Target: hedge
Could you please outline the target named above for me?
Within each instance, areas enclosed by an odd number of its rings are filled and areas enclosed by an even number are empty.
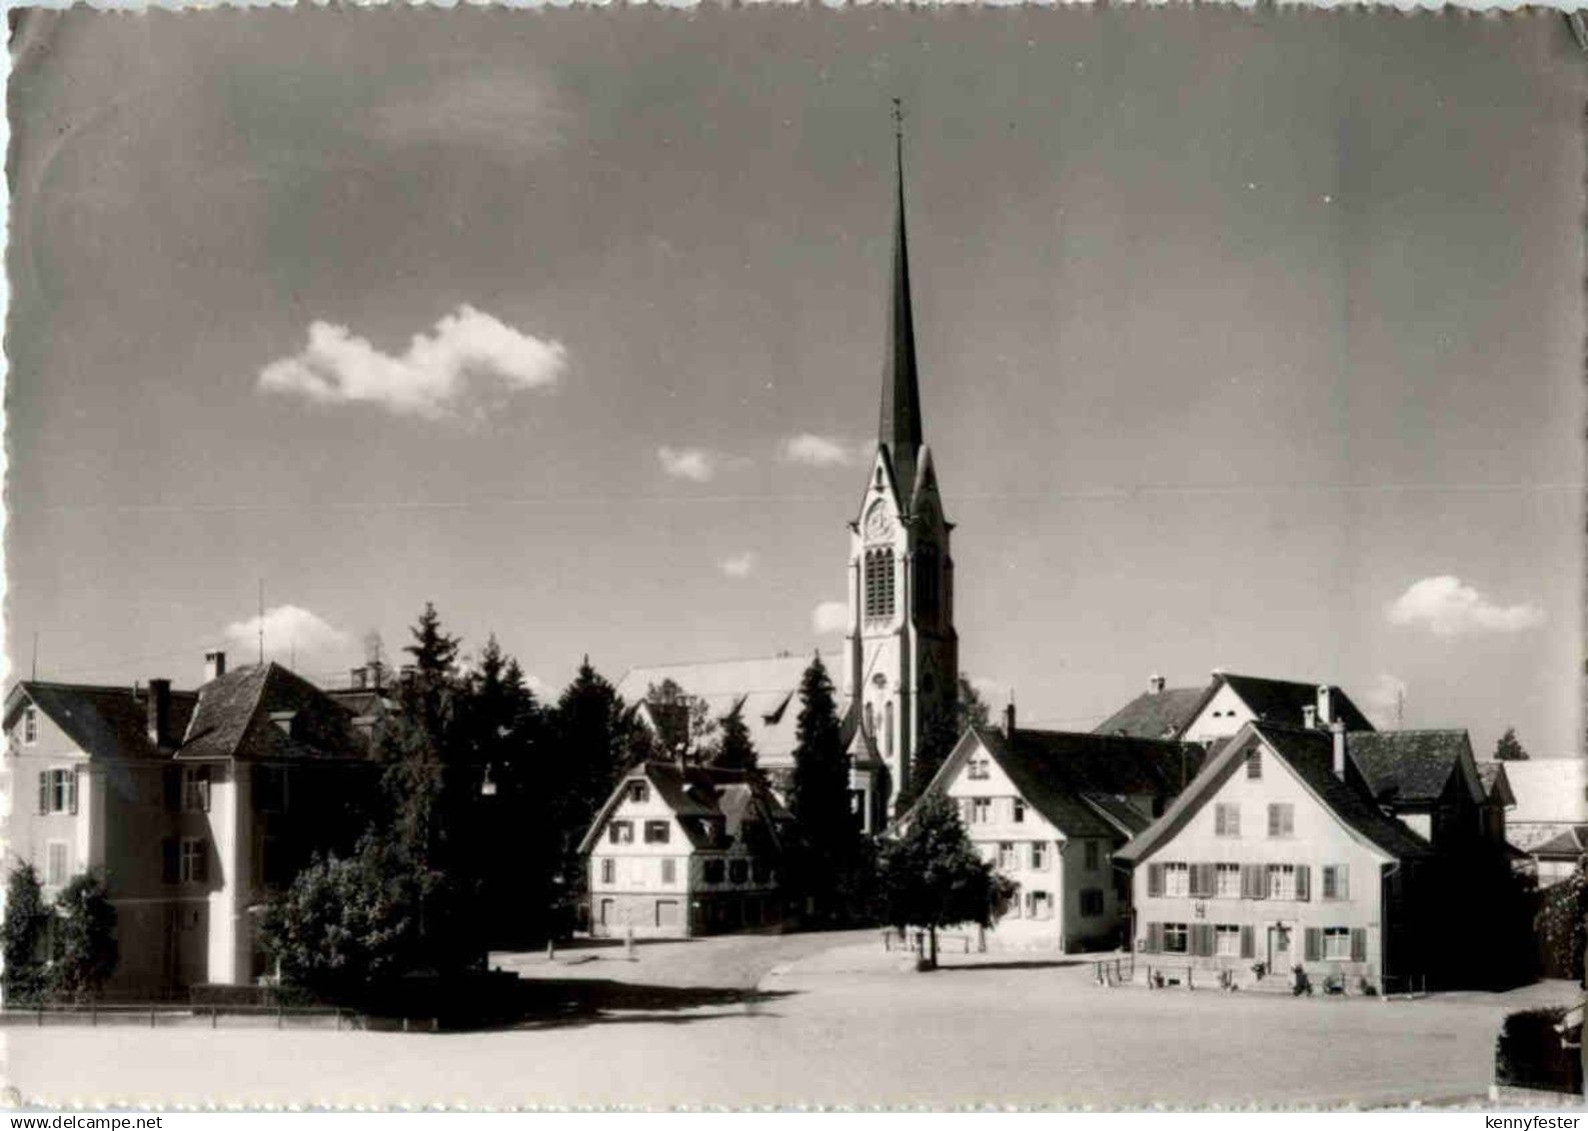
[[[1566,1014],[1564,1007],[1548,1007],[1518,1011],[1505,1016],[1496,1044],[1495,1061],[1495,1084],[1582,1095],[1583,1080],[1580,1044],[1582,1028],[1580,1024],[1560,1034],[1555,1027]]]

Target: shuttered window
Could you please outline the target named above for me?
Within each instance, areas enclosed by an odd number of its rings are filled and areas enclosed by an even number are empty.
[[[1215,866],[1215,880],[1214,897],[1236,899],[1241,897],[1241,870],[1239,865],[1222,863]]]
[[[1240,930],[1240,953],[1242,958],[1255,958],[1255,928],[1250,925],[1243,925]]]
[[[1323,952],[1322,956],[1324,960],[1339,961],[1349,960],[1351,953],[1350,929],[1345,927],[1330,927],[1323,929]]]
[[[1322,961],[1322,929],[1315,927],[1307,927],[1304,933],[1304,960],[1310,962]]]
[[[1351,960],[1355,962],[1363,962],[1367,960],[1367,932],[1365,928],[1353,928],[1351,932]]]
[[[1268,892],[1266,870],[1263,864],[1247,864],[1242,866],[1242,897],[1250,899],[1262,899],[1267,898]]]
[[[1147,893],[1149,897],[1161,897],[1164,893],[1164,865],[1160,863],[1150,863],[1147,870]]]
[[[1148,922],[1146,926],[1146,935],[1144,949],[1144,953],[1161,953],[1163,946],[1163,924],[1156,922]]]
[[[1302,864],[1295,867],[1295,899],[1304,901],[1310,900],[1310,865]]]
[[[1297,872],[1295,865],[1285,864],[1267,864],[1268,898],[1279,900],[1291,900],[1296,898]]]
[[[75,769],[52,769],[38,772],[38,813],[77,813],[77,777]]]
[[[1345,900],[1350,899],[1348,865],[1325,865],[1322,870],[1322,898],[1326,900]]]
[[[1215,942],[1214,953],[1220,957],[1240,957],[1242,953],[1242,929],[1239,925],[1229,924],[1220,924],[1215,927]]]
[[[1211,898],[1215,894],[1217,881],[1216,874],[1216,865],[1209,863],[1199,863],[1191,866],[1190,881],[1190,895],[1194,898]]]
[[[1164,953],[1176,953],[1183,954],[1188,953],[1190,941],[1188,925],[1184,923],[1163,923],[1162,927],[1163,931],[1163,943],[1162,948]]]
[[[1269,803],[1268,808],[1268,837],[1288,837],[1294,835],[1294,806],[1290,803]]]
[[[1189,866],[1184,863],[1168,863],[1164,866],[1164,895],[1171,898],[1178,897],[1187,897],[1190,893]]]
[[[1221,837],[1240,837],[1240,809],[1237,803],[1222,803],[1215,803],[1215,835]]]

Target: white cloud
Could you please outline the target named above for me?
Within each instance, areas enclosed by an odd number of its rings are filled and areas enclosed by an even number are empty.
[[[755,554],[750,551],[721,560],[718,564],[722,573],[731,578],[741,579],[749,577],[754,571],[757,559]]]
[[[662,445],[657,452],[657,457],[665,473],[671,477],[698,482],[706,482],[713,478],[717,470],[718,458],[711,453],[701,448],[676,448]]]
[[[1538,626],[1544,619],[1544,611],[1539,605],[1531,603],[1503,606],[1494,604],[1472,587],[1463,584],[1454,576],[1442,575],[1423,579],[1414,583],[1385,610],[1391,624],[1428,628],[1435,636],[1450,637],[1479,632],[1515,632]]]
[[[395,356],[381,352],[366,339],[354,336],[347,327],[320,321],[310,323],[307,346],[301,353],[272,362],[259,371],[258,386],[261,390],[301,396],[322,404],[370,403],[396,414],[435,419],[451,416],[481,381],[493,382],[510,393],[553,385],[567,368],[567,351],[560,343],[528,336],[490,315],[465,304],[438,321],[431,334],[415,334],[405,354]]]
[[[1364,696],[1364,703],[1375,724],[1383,728],[1392,728],[1399,724],[1398,713],[1409,687],[1404,681],[1389,673],[1382,673]]]
[[[849,625],[849,611],[847,603],[842,601],[826,601],[818,604],[813,611],[812,620],[814,631],[820,634],[835,634],[847,632]]]
[[[803,433],[786,439],[781,446],[782,458],[789,462],[818,467],[847,466],[852,462],[853,456],[849,448],[841,441],[810,433]]]
[[[295,654],[300,662],[306,659],[322,659],[328,655],[345,654],[358,647],[353,636],[336,628],[311,611],[291,604],[267,609],[263,615],[265,651],[267,655],[282,657]],[[255,616],[227,626],[224,633],[229,644],[245,657],[254,655],[258,646],[261,617]]]

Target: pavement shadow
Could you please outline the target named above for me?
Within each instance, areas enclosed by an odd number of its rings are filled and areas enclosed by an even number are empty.
[[[538,979],[522,983],[519,989],[523,1008],[517,1020],[497,1028],[540,1029],[603,1024],[654,1023],[683,1024],[736,1016],[776,1016],[761,1007],[793,994],[797,991],[767,991],[737,988],[642,985],[603,979]]]
[[[944,965],[940,963],[934,973],[971,973],[985,971],[1029,970],[1054,968],[1066,968],[1087,965],[1089,960],[1078,959],[1060,960],[1015,961],[981,963],[958,965]]]

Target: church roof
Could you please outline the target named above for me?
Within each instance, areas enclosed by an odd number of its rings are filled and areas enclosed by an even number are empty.
[[[762,769],[792,765],[799,708],[798,692],[802,675],[810,663],[809,655],[781,655],[768,657],[657,665],[630,669],[617,684],[617,692],[627,704],[635,704],[646,698],[649,687],[670,679],[686,693],[704,700],[711,718],[718,721],[738,704]],[[821,656],[834,683],[838,714],[843,718],[849,701],[843,687],[843,655],[829,652]]]
[[[909,273],[902,164],[902,135],[896,137],[896,218],[891,285],[879,425],[879,443],[890,455],[902,506],[908,510],[911,491],[915,485],[917,460],[923,437]]]

